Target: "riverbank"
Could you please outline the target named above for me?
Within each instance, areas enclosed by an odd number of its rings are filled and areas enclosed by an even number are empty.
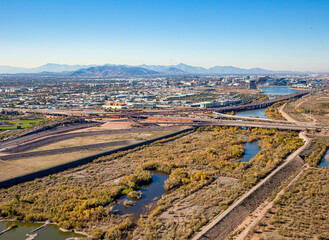
[[[272,192],[276,189],[297,169],[303,167],[303,160],[297,155],[304,150],[309,143],[309,140],[304,133],[299,135],[304,141],[304,145],[302,146],[288,157],[283,164],[278,167],[265,178],[247,192],[224,212],[216,217],[213,221],[199,232],[192,240],[207,239],[224,239],[238,227],[248,215],[252,213],[257,207],[269,197]]]
[[[14,213],[15,218],[36,220],[41,219],[50,219],[66,229],[84,230],[97,239],[113,236],[117,238],[131,238],[140,239],[145,237],[163,239],[168,239],[173,233],[179,238],[193,235],[194,231],[213,219],[215,215],[225,210],[232,202],[264,177],[283,161],[284,157],[297,148],[302,144],[296,132],[271,129],[246,129],[208,126],[199,128],[194,132],[158,141],[145,146],[105,156],[85,165],[23,184],[0,190],[0,194],[5,197],[0,204],[0,214],[9,216]],[[134,224],[130,215],[123,215],[110,213],[108,208],[114,205],[121,196],[126,196],[141,187],[141,182],[149,178],[149,172],[156,169],[167,172],[170,178],[165,181],[166,189],[170,190],[158,200],[150,212],[143,214],[139,220]],[[237,134],[247,136],[249,142],[260,140],[259,146],[260,150],[256,156],[248,162],[238,163],[244,154],[245,138],[237,138]],[[14,212],[10,212],[6,210],[9,203]],[[19,202],[15,201],[14,193],[18,194]]]

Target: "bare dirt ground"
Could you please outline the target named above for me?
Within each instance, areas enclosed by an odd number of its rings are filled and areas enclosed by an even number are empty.
[[[315,124],[325,126],[329,126],[328,116],[329,118],[329,89],[324,90],[312,93],[312,95],[307,95],[293,102],[289,102],[282,107],[280,109],[281,114],[289,121],[297,122],[301,122]]]
[[[15,160],[4,161],[0,160],[0,181],[15,177],[42,169],[47,168],[64,163],[76,160],[85,157],[93,155],[103,151],[100,149],[97,150],[87,151],[83,151],[71,153],[60,154],[49,156],[44,156]]]
[[[142,128],[124,129],[105,130],[93,131],[86,131],[57,135],[45,138],[39,139],[35,141],[24,144],[10,149],[3,153],[16,153],[30,151],[34,149],[39,148],[63,141],[81,137],[97,136],[102,135],[118,135],[121,137],[116,140],[125,139],[125,134],[140,133],[153,133],[157,136],[161,136],[159,132],[169,132],[167,133],[183,130],[189,127],[183,126],[179,126],[163,127],[157,126],[159,127],[146,127]],[[46,148],[42,150],[47,150]],[[70,143],[65,144],[71,144]],[[87,143],[90,144],[92,143]]]
[[[287,121],[292,122],[306,124],[304,125],[310,124],[314,124],[312,123],[306,122],[302,122],[297,120],[289,115],[285,110],[287,104],[285,102],[285,104],[279,107],[279,111],[282,115],[283,117],[287,119]]]
[[[135,123],[131,121],[125,121],[115,122],[111,121],[113,122],[108,122],[104,123],[99,126],[88,128],[88,131],[93,131],[108,130],[123,129],[134,128],[131,126]],[[80,129],[82,130],[77,130],[70,133],[80,132],[84,132],[87,131],[84,129]]]
[[[160,135],[164,132],[157,132],[157,135],[151,132],[149,133],[132,133],[118,134],[114,134],[108,135],[110,134],[91,136],[79,137],[58,142],[38,148],[33,150],[34,151],[39,151],[55,149],[62,148],[66,148],[79,146],[91,144],[97,144],[121,140],[128,140],[132,139],[137,140],[146,140],[150,138],[152,138],[152,136]]]
[[[184,128],[185,127],[176,127],[161,129],[167,131],[157,131],[143,132],[140,128],[141,132],[123,133],[104,135],[100,135],[81,137],[66,140],[34,149],[39,151],[57,149],[61,148],[66,149],[72,147],[79,146],[83,149],[83,145],[92,144],[100,144],[100,145],[109,143],[110,145],[105,147],[105,146],[93,149],[85,149],[73,152],[63,153],[53,155],[29,157],[27,158],[12,160],[0,161],[0,181],[36,171],[42,169],[77,160],[81,158],[94,155],[106,151],[111,150],[141,141],[155,138],[166,135]],[[111,146],[112,141],[122,141],[127,140],[129,141],[125,144],[118,146],[114,144]],[[33,154],[34,152],[29,152],[29,154]]]
[[[126,146],[132,144],[138,143],[140,141],[134,140],[123,140],[119,141],[114,141],[102,143],[93,144],[77,146],[73,147],[69,147],[53,149],[40,151],[34,151],[23,153],[14,154],[3,156],[0,157],[1,160],[13,160],[36,157],[42,157],[40,156],[47,157],[53,155],[69,153],[83,151],[88,151],[96,149],[112,149],[119,146]]]
[[[18,164],[5,161],[0,161],[0,181],[1,181],[17,176],[21,175],[38,170],[38,168],[32,165]]]

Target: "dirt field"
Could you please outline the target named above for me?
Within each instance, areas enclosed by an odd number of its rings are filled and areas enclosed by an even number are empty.
[[[31,165],[19,164],[9,162],[1,161],[0,162],[0,181],[1,181],[14,177],[21,175],[38,170],[40,168],[35,167]]]
[[[10,178],[39,170],[75,160],[100,153],[106,150],[111,150],[141,141],[156,138],[174,132],[182,127],[176,128],[170,128],[165,131],[121,133],[122,134],[112,134],[81,137],[66,140],[56,143],[44,146],[29,152],[31,154],[36,151],[50,150],[52,149],[67,148],[91,144],[106,143],[114,141],[126,140],[130,141],[129,144],[125,144],[118,146],[108,146],[96,149],[83,150],[67,153],[44,156],[30,157],[22,159],[12,160],[0,161],[0,177],[0,181]]]
[[[329,120],[328,122],[329,114],[329,90],[325,88],[325,90],[313,92],[312,95],[307,95],[295,101],[287,103],[283,110],[285,112],[291,117],[295,120],[301,122],[309,122],[313,124],[321,125],[325,126],[329,126]]]
[[[156,132],[163,132],[168,133],[182,130],[188,128],[184,126],[173,126],[171,127],[148,127],[144,128],[122,129],[108,130],[88,131],[84,130],[79,132],[68,133],[44,138],[15,147],[7,150],[2,153],[17,153],[29,151],[62,141],[69,140],[76,138],[105,135],[117,135],[121,136],[121,139],[124,140],[126,134],[137,133],[152,133],[156,136],[161,136],[161,133]],[[69,144],[71,143],[66,143]],[[93,143],[88,143],[91,144]],[[43,149],[46,150],[48,149]]]
[[[55,143],[42,147],[32,150],[33,151],[38,151],[54,149],[61,148],[65,148],[78,146],[92,144],[104,143],[107,142],[123,140],[147,140],[171,133],[173,131],[163,131],[159,132],[145,132],[135,133],[113,134],[109,134],[93,136],[79,137],[62,141]]]
[[[53,155],[49,156],[45,156],[30,158],[15,160],[4,161],[0,161],[0,181],[8,179],[14,177],[29,173],[42,169],[57,165],[68,162],[76,160],[80,158],[90,156],[98,153],[103,150],[101,149],[97,150],[89,151],[83,151],[71,153]]]

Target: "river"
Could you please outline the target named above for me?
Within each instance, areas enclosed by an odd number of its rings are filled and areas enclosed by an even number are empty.
[[[289,88],[291,87],[285,86],[273,86],[269,87],[263,87],[259,89],[263,90],[265,95],[276,95],[274,96],[280,95],[284,95],[291,94],[301,91],[299,90]],[[235,116],[246,117],[256,117],[264,119],[268,119],[265,115],[265,109],[267,108],[260,108],[262,109],[258,109],[243,111],[236,113]]]
[[[247,136],[243,135],[237,135],[237,138],[242,137],[245,139],[246,143],[244,147],[244,154],[243,158],[238,161],[241,162],[249,162],[252,158],[256,156],[260,150],[258,146],[260,140],[255,141],[251,143],[247,142],[248,141]]]
[[[244,147],[245,151],[243,158],[239,161],[242,162],[249,162],[252,158],[256,156],[260,150],[258,146],[259,142],[259,140],[251,143],[247,142]]]
[[[39,223],[35,223],[19,222],[5,221],[7,222],[0,222],[0,231],[7,229],[10,226],[14,224],[18,226],[18,227],[11,230],[7,232],[0,236],[0,240],[24,240],[28,238],[27,234],[31,233],[31,231],[43,225],[43,224]],[[68,238],[75,237],[82,237],[82,235],[75,234],[74,232],[63,232],[58,229],[57,225],[47,225],[47,226],[37,231],[38,236],[33,240],[64,240]]]
[[[126,206],[123,204],[117,203],[112,210],[112,212],[123,215],[128,214],[133,214],[133,220],[135,223],[139,219],[140,215],[146,213],[152,205],[154,205],[161,197],[165,192],[165,186],[164,182],[168,179],[168,175],[162,172],[158,171],[152,171],[153,173],[152,181],[149,185],[143,186],[141,190],[140,190],[142,194],[141,199],[137,200],[138,199],[132,199],[126,196],[121,197],[118,201],[122,202],[126,201],[133,202],[134,205],[130,205]]]
[[[321,160],[320,165],[319,163],[319,167],[329,167],[329,150],[327,150],[327,151]]]
[[[294,89],[293,89],[288,86],[271,86],[267,87],[263,87],[259,89],[263,90],[265,95],[286,95],[295,93],[300,91],[302,90]]]

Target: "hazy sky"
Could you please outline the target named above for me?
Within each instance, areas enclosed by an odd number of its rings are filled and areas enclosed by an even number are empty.
[[[224,0],[90,0],[0,0],[0,65],[32,67],[48,63],[79,64],[103,64],[107,63],[136,65],[141,64],[160,64],[169,65],[183,62],[187,64],[208,67],[216,65],[230,65],[246,68],[259,67],[276,70],[329,71],[329,0]]]

